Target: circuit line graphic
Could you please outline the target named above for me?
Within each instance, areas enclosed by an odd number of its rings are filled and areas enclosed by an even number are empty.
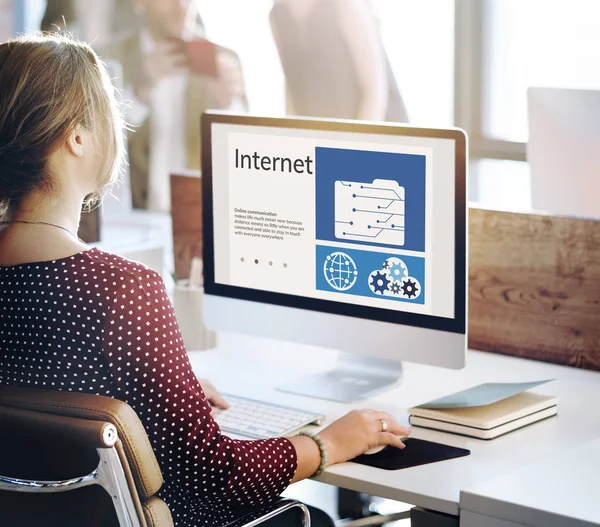
[[[393,180],[376,179],[371,183],[365,183],[335,180],[335,237],[339,239],[362,241],[374,241],[378,243],[399,246],[403,246],[405,242],[405,189]]]

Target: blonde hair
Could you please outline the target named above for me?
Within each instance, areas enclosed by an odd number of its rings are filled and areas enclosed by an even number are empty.
[[[104,191],[118,179],[124,152],[124,124],[119,110],[114,88],[104,65],[88,44],[74,40],[68,36],[54,34],[22,37],[0,44],[0,217],[8,211],[15,210],[26,196],[35,189],[52,190],[52,177],[47,168],[48,158],[79,124],[92,133],[102,142],[104,159],[95,192],[86,198],[84,205],[89,207],[99,199]]]

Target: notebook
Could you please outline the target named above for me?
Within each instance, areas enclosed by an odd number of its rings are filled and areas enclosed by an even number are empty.
[[[525,391],[504,397],[499,385],[494,385],[490,397],[490,384],[482,386],[409,409],[411,425],[483,439],[492,439],[531,424],[556,415],[558,402],[557,397],[537,394]],[[515,393],[515,385],[506,385],[505,394]],[[538,385],[542,382],[522,384],[522,386]]]

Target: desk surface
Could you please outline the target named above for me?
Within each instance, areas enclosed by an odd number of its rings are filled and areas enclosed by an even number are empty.
[[[360,404],[347,405],[280,392],[274,388],[281,382],[325,370],[335,365],[337,352],[282,342],[219,334],[217,350],[189,353],[194,370],[198,376],[208,378],[222,391],[324,413],[330,421],[354,408],[369,407],[387,411],[403,422],[408,423],[407,408],[483,382],[514,382],[553,378],[558,380],[538,388],[537,393],[559,396],[559,415],[489,442],[413,427],[414,437],[470,449],[472,454],[468,457],[397,471],[386,471],[350,463],[330,467],[318,480],[322,482],[412,504],[445,513],[458,515],[460,492],[506,473],[564,450],[600,437],[600,412],[589,413],[589,402],[600,401],[600,373],[479,352],[470,352],[467,357],[467,367],[457,371],[409,363],[404,364],[403,379],[398,386]]]
[[[548,458],[534,462],[475,486],[461,493],[461,509],[470,511],[485,516],[535,527],[546,527],[583,526],[600,524],[600,438],[578,446],[567,445],[559,452]]]

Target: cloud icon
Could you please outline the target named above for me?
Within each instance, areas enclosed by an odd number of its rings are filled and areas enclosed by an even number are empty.
[[[376,269],[369,274],[368,281],[369,288],[376,296],[380,296],[410,300],[414,300],[420,297],[421,291],[421,285],[416,278],[409,276],[408,268],[403,260],[397,257],[390,257],[385,260],[380,269]]]

